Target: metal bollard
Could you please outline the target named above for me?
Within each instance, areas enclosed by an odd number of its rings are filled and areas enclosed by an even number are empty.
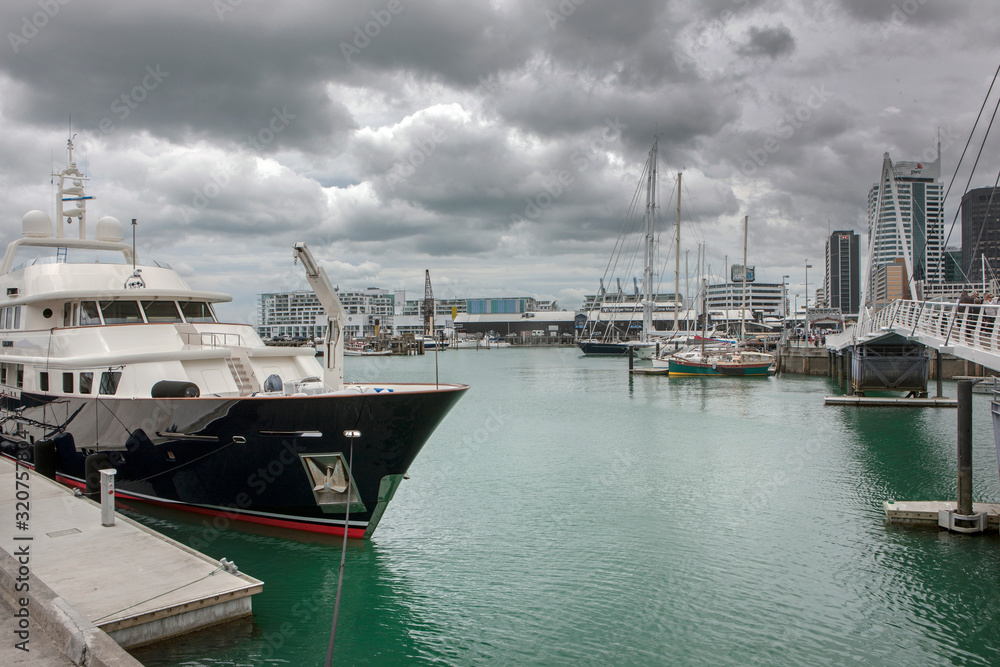
[[[115,500],[114,475],[118,472],[114,469],[103,469],[99,471],[101,476],[101,515],[102,525],[108,527],[115,525]]]

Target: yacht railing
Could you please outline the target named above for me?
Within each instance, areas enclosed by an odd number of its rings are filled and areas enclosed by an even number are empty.
[[[203,332],[189,333],[183,332],[180,334],[186,345],[214,348],[222,348],[243,347],[243,340],[241,335],[234,333],[212,332]]]

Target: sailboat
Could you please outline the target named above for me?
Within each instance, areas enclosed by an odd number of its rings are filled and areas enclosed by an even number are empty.
[[[704,295],[707,290],[703,290],[703,328],[706,332],[703,336],[701,347],[672,354],[669,359],[669,376],[767,376],[774,361],[773,355],[744,349],[743,345],[746,339],[746,323],[745,319],[747,283],[747,238],[748,216],[744,216],[744,227],[743,289],[741,309],[741,339],[737,346],[727,346],[719,348],[707,348],[704,341],[707,337],[707,304]]]
[[[642,304],[643,308],[642,329],[638,340],[618,340],[615,324],[615,315],[621,312],[618,306],[624,303],[620,287],[618,305],[610,308],[611,316],[602,336],[596,337],[595,330],[606,302],[607,293],[603,286],[603,280],[596,300],[597,310],[597,319],[590,322],[590,337],[579,340],[577,344],[585,356],[626,356],[633,353],[637,358],[650,359],[655,351],[655,343],[649,340],[649,335],[653,328],[652,317],[654,302],[652,282],[654,246],[654,224],[656,209],[656,167],[658,138],[654,138],[654,142],[649,154],[646,172],[646,207],[644,216],[645,226],[643,287]],[[636,302],[632,302],[632,311],[634,314]],[[620,252],[620,246],[616,245],[616,252]]]

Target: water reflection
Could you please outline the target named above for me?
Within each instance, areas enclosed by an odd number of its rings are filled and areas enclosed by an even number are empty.
[[[168,665],[257,665],[272,661],[288,664],[322,664],[325,657],[335,601],[342,542],[339,538],[303,535],[254,526],[247,530],[236,528],[219,532],[202,551],[215,558],[226,556],[235,560],[240,569],[264,581],[264,592],[253,597],[253,623],[228,624],[212,630],[170,639],[168,651],[165,642],[135,651],[136,657],[148,667],[164,667]],[[426,620],[414,616],[408,602],[412,597],[407,573],[374,543],[349,540],[334,659],[340,664],[359,664],[368,660],[375,645],[382,660],[403,662],[428,652],[414,640],[414,628],[424,627],[431,636],[437,632]],[[159,509],[132,516],[182,543],[204,538],[204,525],[182,513]]]

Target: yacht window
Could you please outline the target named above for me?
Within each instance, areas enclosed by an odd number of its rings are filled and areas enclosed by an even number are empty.
[[[80,326],[97,326],[101,324],[100,315],[95,301],[84,301],[80,303]]]
[[[0,364],[0,384],[7,384],[7,380],[8,364],[4,363],[5,364]]]
[[[9,315],[10,307],[4,307],[0,312],[0,328],[5,329],[9,329]]]
[[[49,387],[49,380],[47,372],[40,372],[39,377],[39,387],[40,391],[48,391]]]
[[[138,302],[134,301],[100,301],[101,311],[105,324],[121,324],[142,323],[143,321]]]
[[[13,328],[18,329],[20,328],[20,324],[21,306],[14,307],[14,311]],[[50,315],[51,317],[51,311],[49,311]]]
[[[147,322],[180,322],[182,321],[175,302],[173,301],[143,301],[141,304],[146,316]]]
[[[208,303],[204,302],[184,302],[181,306],[184,317],[187,322],[214,322],[215,319]]]
[[[71,311],[72,313],[71,305],[69,302],[65,302],[63,310],[63,326],[66,327],[72,326]]]
[[[24,368],[23,364],[16,364],[16,388],[23,388],[23,378]]]
[[[81,394],[91,394],[93,386],[93,372],[80,372],[80,384],[79,389]]]
[[[68,393],[73,393],[74,389],[74,378],[73,373],[69,372],[63,372],[63,392]]]
[[[117,371],[106,371],[101,373],[99,392],[100,394],[113,395],[116,393],[121,376],[121,372]]]

